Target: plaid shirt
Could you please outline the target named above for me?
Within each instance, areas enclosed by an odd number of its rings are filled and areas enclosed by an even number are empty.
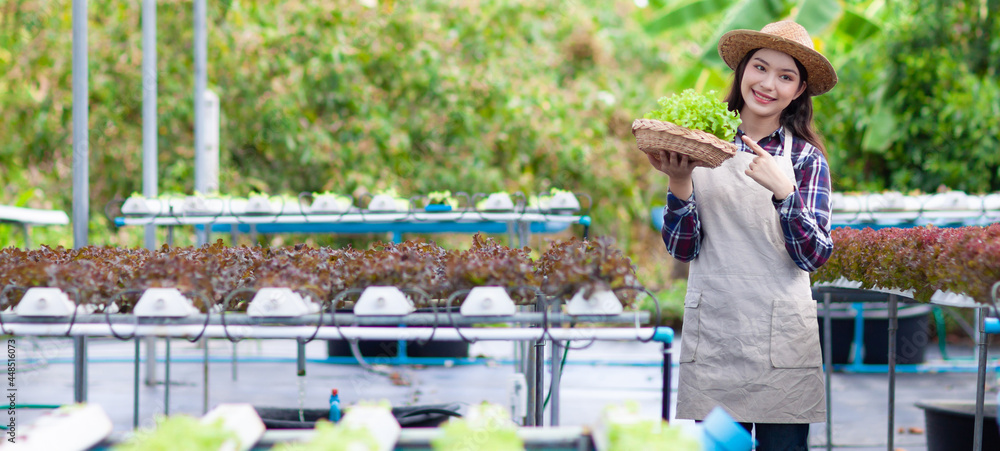
[[[829,165],[817,148],[802,139],[795,139],[790,155],[798,188],[783,201],[777,201],[772,197],[772,203],[778,212],[786,250],[797,266],[806,271],[815,271],[828,260],[833,250],[833,243],[830,235],[831,213],[830,198],[831,186]],[[661,233],[668,252],[680,261],[690,261],[698,256],[703,238],[694,193],[688,200],[681,200],[668,191],[663,225]],[[771,155],[776,155],[783,150],[785,134],[783,126],[757,143]],[[740,138],[744,133],[739,129],[734,141],[740,151],[754,153]]]

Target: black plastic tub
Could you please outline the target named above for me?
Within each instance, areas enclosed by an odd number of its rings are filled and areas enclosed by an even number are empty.
[[[919,364],[925,362],[926,347],[931,340],[929,324],[932,307],[928,305],[900,304],[897,310],[896,364]],[[864,308],[864,324],[863,343],[865,350],[863,364],[888,364],[888,311],[885,305],[880,303],[865,303]],[[851,347],[853,343],[855,330],[855,316],[849,304],[831,304],[832,363],[837,364],[846,364],[852,361]],[[825,342],[824,328],[825,307],[820,303],[817,311],[821,344]]]
[[[462,341],[434,341],[422,343],[415,341],[406,341],[406,356],[411,357],[467,358],[469,354],[469,344]],[[398,342],[386,340],[359,340],[359,350],[363,357],[398,357]],[[328,357],[349,357],[353,355],[346,340],[327,340]]]
[[[317,420],[328,418],[329,409],[303,409],[300,420],[300,410],[296,408],[268,407],[253,406],[265,425],[266,429],[313,429]],[[434,404],[432,405],[393,407],[391,410],[393,415],[403,428],[436,427],[451,417],[460,417],[459,411],[459,404]]]
[[[412,341],[406,341],[406,356],[413,357],[460,358],[467,358],[469,354],[469,344],[463,341],[443,341],[439,340],[430,342]],[[359,340],[358,345],[362,357],[389,358],[398,357],[398,340]],[[327,340],[328,357],[349,357],[353,356],[347,341],[339,339]],[[446,322],[445,309],[440,307],[436,312],[442,316],[442,321]],[[450,312],[459,316],[459,307],[452,307]],[[417,309],[416,312],[427,313],[433,313],[431,309]],[[342,313],[352,313],[348,310],[343,310]],[[449,327],[451,326],[439,326],[439,328]]]
[[[924,411],[927,442],[927,451],[973,450],[973,441],[975,433],[975,403],[962,401],[927,401],[915,403],[916,407],[920,408]],[[998,429],[997,416],[998,407],[996,403],[986,402],[984,408],[982,450],[1000,450],[1000,429]]]

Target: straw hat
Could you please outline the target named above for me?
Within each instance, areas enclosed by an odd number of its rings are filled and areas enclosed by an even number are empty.
[[[798,60],[807,70],[807,92],[811,95],[819,95],[827,92],[835,86],[838,80],[835,70],[829,61],[815,49],[808,33],[801,25],[791,21],[779,21],[767,25],[760,31],[742,29],[730,31],[721,37],[718,46],[718,52],[729,67],[735,70],[745,55],[754,49],[767,48],[783,52]]]

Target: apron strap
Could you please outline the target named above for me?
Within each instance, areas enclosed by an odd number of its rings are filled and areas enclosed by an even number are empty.
[[[784,137],[785,137],[784,141],[783,152],[779,154],[790,158],[792,149],[793,135],[789,130],[785,129],[784,132]]]

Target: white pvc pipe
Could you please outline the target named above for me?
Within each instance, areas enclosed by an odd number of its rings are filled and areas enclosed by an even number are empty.
[[[186,216],[124,217],[122,223],[127,226],[146,225],[150,224],[163,226],[178,225],[215,224],[281,224],[290,223],[294,224],[310,222],[349,223],[392,222],[417,221],[430,223],[449,222],[478,222],[482,221],[505,222],[553,222],[578,223],[582,216],[558,215],[549,215],[538,213],[482,213],[471,211],[452,213],[428,213],[417,211],[413,212],[387,213],[305,215],[297,214],[264,215],[260,216],[246,215],[234,216],[230,215],[214,216]]]
[[[315,334],[316,339],[339,339],[343,338],[370,340],[422,340],[461,341],[463,336],[468,340],[494,341],[499,340],[537,340],[542,338],[543,328],[461,328],[461,337],[456,329],[439,327],[435,331],[431,328],[365,327],[344,327],[338,328],[326,326],[318,329],[308,326],[283,326],[279,327],[230,325],[225,329],[220,325],[209,325],[204,331],[204,337],[215,338],[226,337],[226,330],[232,339],[255,338],[278,339],[309,338]],[[552,339],[563,341],[572,340],[595,340],[608,341],[650,339],[654,332],[654,328],[607,328],[573,329],[560,328],[548,330]],[[193,338],[202,333],[203,327],[198,325],[128,325],[116,324],[113,331],[120,336],[130,336],[134,333],[139,336],[180,337]],[[8,334],[27,336],[59,336],[67,333],[70,324],[5,324],[4,328]],[[69,336],[113,336],[107,324],[75,324],[69,332]]]
[[[89,201],[89,118],[88,54],[87,27],[88,9],[87,0],[72,0],[72,95],[73,147],[72,170],[73,202],[72,209],[74,248],[78,249],[88,245]]]
[[[72,116],[73,125],[72,192],[73,203],[72,209],[74,248],[78,249],[88,245],[89,205],[89,102],[88,25],[88,0],[72,0],[72,97],[73,101]],[[81,337],[74,340],[74,399],[77,403],[86,402],[87,396],[86,339]]]
[[[208,196],[207,189],[207,182],[205,150],[205,92],[207,88],[207,35],[206,0],[195,0],[193,9],[194,17],[194,110],[195,114],[194,123],[194,163],[195,167],[194,176],[194,190]],[[196,230],[197,244],[202,245],[207,243],[208,236],[207,229]]]
[[[158,136],[157,113],[157,88],[158,84],[156,65],[157,58],[156,45],[156,0],[143,0],[142,9],[142,121],[142,133],[143,195],[148,199],[155,199],[158,195],[158,163],[157,158]],[[150,250],[156,250],[156,228],[152,225],[146,225],[144,233],[144,243],[146,248]]]

